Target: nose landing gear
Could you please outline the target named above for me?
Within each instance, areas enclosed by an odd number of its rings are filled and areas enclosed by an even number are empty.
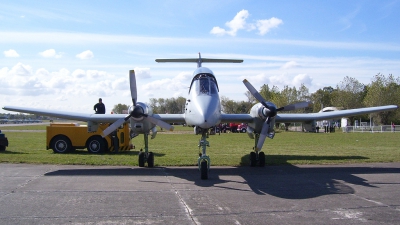
[[[202,151],[199,155],[198,162],[199,169],[201,174],[201,179],[206,180],[204,179],[208,179],[208,174],[210,167],[210,163],[211,161],[208,155],[206,155],[206,148],[211,146],[208,144],[210,143],[206,140],[208,137],[208,129],[202,129],[202,136],[199,142],[199,143],[198,147],[202,149]]]

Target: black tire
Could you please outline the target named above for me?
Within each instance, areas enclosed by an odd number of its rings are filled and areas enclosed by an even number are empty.
[[[240,132],[245,133],[246,131],[246,129],[244,128],[240,130],[242,131]]]
[[[155,167],[154,166],[154,156],[153,152],[149,152],[147,162],[149,168]]]
[[[261,167],[265,167],[265,153],[263,152],[259,152],[259,166]]]
[[[89,138],[86,143],[87,150],[91,153],[96,154],[101,154],[105,152],[107,148],[107,146],[105,141],[102,137],[98,136],[93,136]]]
[[[138,160],[139,164],[139,167],[144,167],[145,161],[145,156],[144,152],[139,152]]]
[[[5,145],[0,145],[0,151],[5,151],[6,147]]]
[[[52,142],[51,140],[52,146],[51,144],[54,153],[66,153],[71,152],[73,148],[71,142],[69,138],[63,135],[61,135],[53,137]]]
[[[255,152],[251,152],[250,155],[250,165],[251,167],[255,167],[256,165],[257,160],[256,155],[256,153]]]
[[[200,167],[201,175],[201,179],[204,180],[208,179],[208,163],[205,159],[203,162],[202,160]]]

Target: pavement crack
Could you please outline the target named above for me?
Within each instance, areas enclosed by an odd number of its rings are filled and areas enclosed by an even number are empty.
[[[193,211],[186,202],[181,195],[178,189],[178,188],[175,187],[174,183],[170,180],[169,175],[164,168],[163,170],[166,178],[168,182],[174,191],[175,194],[179,200],[179,201],[185,210],[187,214],[187,215],[191,220],[194,223],[192,224],[200,225],[200,223],[197,219],[193,214]]]

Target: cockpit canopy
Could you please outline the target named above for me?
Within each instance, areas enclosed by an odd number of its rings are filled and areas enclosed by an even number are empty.
[[[195,76],[192,80],[189,91],[190,94],[193,90],[197,95],[209,95],[218,94],[219,91],[217,82],[214,75],[213,75],[209,73],[200,73]]]

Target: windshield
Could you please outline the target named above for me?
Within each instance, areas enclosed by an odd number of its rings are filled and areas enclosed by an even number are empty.
[[[211,95],[216,94],[218,93],[218,89],[216,81],[214,77],[215,76],[213,76],[209,74],[200,74],[196,75],[192,82],[192,86],[197,95]]]

